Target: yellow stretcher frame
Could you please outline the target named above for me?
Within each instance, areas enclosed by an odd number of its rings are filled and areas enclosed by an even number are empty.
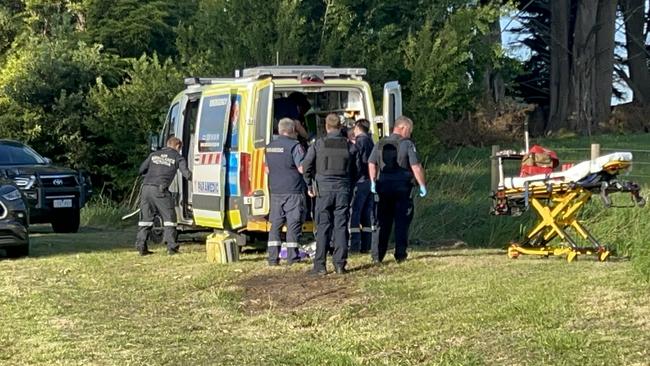
[[[557,256],[566,255],[567,261],[572,262],[579,254],[598,254],[598,261],[605,261],[610,255],[610,251],[603,247],[578,219],[577,214],[591,198],[592,192],[579,186],[561,185],[552,185],[550,191],[545,187],[536,187],[529,192],[530,196],[529,200],[539,219],[538,223],[529,231],[524,242],[520,244],[516,243],[511,244],[508,249],[508,257],[514,259],[521,254],[543,256],[547,257],[551,255]],[[590,241],[593,245],[592,248],[579,247],[568,231],[569,227],[583,239]],[[557,237],[566,245],[550,245],[551,241]],[[514,189],[506,191],[506,195],[510,194],[521,193],[521,191]]]
[[[514,188],[503,190],[494,195],[497,201],[524,200],[526,206],[532,206],[539,219],[535,226],[529,231],[523,243],[511,243],[507,250],[508,258],[515,259],[521,255],[554,256],[561,256],[566,255],[567,262],[571,262],[581,255],[596,255],[600,262],[606,261],[612,253],[597,240],[577,218],[578,213],[591,198],[594,191],[572,183],[552,183],[547,185],[536,185],[531,187],[527,185],[523,188]],[[624,161],[614,161],[604,165],[603,170],[614,176],[630,167],[630,162]],[[579,237],[590,242],[592,247],[580,247],[575,239],[569,234],[568,229],[572,229]],[[631,192],[637,204],[642,207],[646,202],[640,203],[640,197],[638,193],[638,186],[634,185],[636,190],[621,189],[620,192]],[[560,244],[550,244],[554,238],[560,238]]]

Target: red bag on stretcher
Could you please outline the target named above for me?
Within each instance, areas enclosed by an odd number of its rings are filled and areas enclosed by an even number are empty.
[[[523,156],[521,165],[520,174],[521,177],[525,177],[533,175],[544,174],[550,174],[559,164],[559,160],[557,154],[551,150],[534,144],[524,156]]]

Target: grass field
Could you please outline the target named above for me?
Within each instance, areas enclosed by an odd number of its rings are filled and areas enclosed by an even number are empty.
[[[629,261],[596,262],[584,259],[570,265],[559,259],[508,260],[502,250],[438,249],[419,248],[406,263],[371,267],[367,257],[353,257],[350,275],[312,279],[304,276],[308,264],[268,270],[260,254],[245,254],[240,262],[233,265],[207,264],[203,245],[186,243],[181,256],[167,257],[159,246],[153,256],[140,258],[131,248],[134,231],[99,231],[87,229],[79,235],[35,234],[33,258],[0,261],[0,365],[141,365],[168,364],[191,365],[481,365],[486,364],[501,365],[646,365],[650,363],[650,290],[646,283],[636,281]]]
[[[31,258],[0,261],[0,365],[650,365],[650,216],[647,209],[605,210],[597,200],[589,204],[584,219],[596,235],[618,250],[618,256],[603,264],[585,256],[570,264],[561,258],[537,259],[533,258],[507,259],[503,247],[531,224],[530,214],[518,219],[489,217],[489,149],[465,148],[429,154],[430,195],[417,201],[409,261],[398,265],[393,260],[380,267],[372,267],[367,256],[351,257],[351,274],[311,278],[304,275],[310,264],[272,269],[265,266],[263,255],[249,250],[237,263],[229,265],[208,264],[203,244],[184,242],[181,256],[168,257],[162,247],[154,247],[154,256],[142,258],[133,251],[134,228],[116,220],[125,210],[101,199],[84,212],[81,234],[52,234],[47,227],[35,227]],[[650,140],[645,136],[628,138],[604,137],[603,146],[642,149]],[[548,140],[550,147],[589,147],[585,140]]]

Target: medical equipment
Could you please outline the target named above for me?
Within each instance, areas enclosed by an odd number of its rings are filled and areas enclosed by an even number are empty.
[[[523,254],[543,256],[556,255],[566,255],[568,263],[572,261],[580,254],[596,254],[599,261],[605,261],[611,254],[609,249],[602,245],[586,228],[577,215],[594,194],[599,194],[606,208],[613,207],[609,194],[614,193],[627,192],[631,194],[633,206],[644,207],[646,200],[640,196],[640,188],[636,183],[619,181],[618,176],[631,168],[633,156],[630,152],[617,152],[579,163],[563,171],[553,172],[549,166],[549,172],[527,176],[509,177],[504,176],[504,161],[509,160],[529,161],[533,151],[537,146],[533,146],[529,152],[524,154],[510,150],[497,152],[493,158],[498,160],[498,185],[492,194],[493,204],[491,211],[492,215],[503,215],[518,216],[531,207],[535,210],[539,220],[527,234],[521,243],[512,243],[508,248],[508,256],[513,259]],[[580,246],[577,240],[569,234],[569,228],[580,237],[589,242],[592,246]],[[559,237],[560,243],[552,240]]]

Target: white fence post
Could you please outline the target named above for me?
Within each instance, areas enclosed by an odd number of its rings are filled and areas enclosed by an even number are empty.
[[[591,144],[591,160],[594,161],[600,156],[600,144]]]

